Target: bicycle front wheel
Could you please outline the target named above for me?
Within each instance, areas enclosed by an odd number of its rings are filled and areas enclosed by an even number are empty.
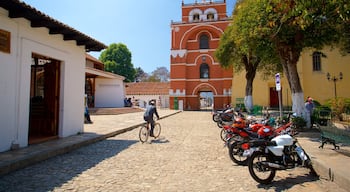
[[[154,138],[158,138],[161,132],[161,125],[159,123],[155,123],[153,131]]]
[[[141,126],[139,132],[139,140],[143,143],[147,141],[149,136],[149,131],[147,127],[148,126]]]

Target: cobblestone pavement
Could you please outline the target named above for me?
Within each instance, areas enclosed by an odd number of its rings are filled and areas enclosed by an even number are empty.
[[[249,174],[247,167],[234,165],[228,155],[227,149],[219,137],[220,130],[212,120],[209,112],[183,112],[161,120],[162,130],[160,138],[143,144],[138,141],[138,129],[133,130],[79,149],[63,155],[57,156],[43,162],[11,173],[0,178],[0,191],[106,191],[236,191],[335,191],[344,192],[336,184],[310,175],[308,170],[301,168],[285,171],[278,171],[273,183],[269,185],[261,185],[255,182]]]

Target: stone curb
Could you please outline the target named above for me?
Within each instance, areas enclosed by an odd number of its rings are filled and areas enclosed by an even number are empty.
[[[0,176],[7,174],[11,172],[34,164],[45,160],[55,156],[67,153],[71,151],[82,147],[99,141],[104,140],[110,137],[127,132],[139,127],[145,123],[138,123],[140,124],[133,125],[129,127],[120,129],[106,134],[86,133],[79,134],[56,140],[50,141],[40,144],[35,145],[14,151],[11,151],[12,154],[9,153],[7,157],[8,160],[0,161]],[[163,119],[181,112],[182,111],[176,111],[176,112],[160,117],[160,119]]]

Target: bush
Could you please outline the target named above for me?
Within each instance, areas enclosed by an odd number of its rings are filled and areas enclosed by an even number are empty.
[[[301,130],[305,127],[307,122],[306,121],[303,117],[301,117],[297,116],[299,117],[294,117],[292,120],[293,123],[297,130]]]
[[[335,98],[327,100],[325,105],[330,108],[332,112],[332,116],[340,120],[341,121],[343,121],[343,116],[342,114],[348,111],[349,111],[350,105],[350,99],[348,98],[342,98],[338,97],[340,98]]]

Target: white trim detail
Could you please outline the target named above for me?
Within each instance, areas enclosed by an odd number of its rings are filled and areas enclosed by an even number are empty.
[[[216,20],[214,21],[218,20],[218,17],[217,10],[213,8],[209,8],[204,11],[205,20],[207,21],[211,21]],[[214,14],[214,19],[208,20],[206,16],[209,14],[210,13]]]
[[[183,58],[187,51],[186,49],[181,49],[179,50],[171,50],[171,56],[174,58],[178,56],[182,58]]]
[[[186,94],[186,92],[184,88],[182,91],[180,89],[176,89],[175,93],[173,89],[170,89],[169,92],[169,96],[185,96]]]
[[[211,27],[219,31],[220,32],[222,33],[220,34],[224,33],[224,31],[218,27],[211,25],[210,25],[203,23],[204,24],[199,23],[198,25],[194,26],[185,32],[182,36],[182,37],[180,41],[180,45],[179,46],[181,50],[182,48],[182,44],[184,40],[184,39],[188,33],[192,32],[194,29],[204,26]]]
[[[195,22],[199,22],[201,19],[202,21],[203,13],[200,9],[196,8],[196,9],[191,10],[189,14],[188,20],[190,21],[188,22],[193,22],[193,16],[197,14],[199,14],[200,18],[199,16],[199,21],[195,21]]]
[[[213,89],[214,93],[214,95],[217,95],[218,93],[215,87],[212,85],[208,83],[200,83],[202,84],[198,84],[193,90],[192,95],[196,95],[195,94],[200,87],[203,86],[207,86]]]

